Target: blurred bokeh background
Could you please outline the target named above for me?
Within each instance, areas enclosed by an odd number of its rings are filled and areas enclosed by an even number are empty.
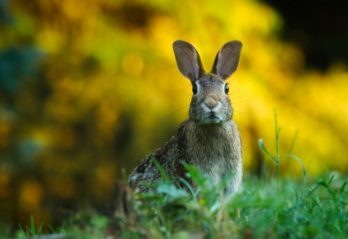
[[[285,156],[289,148],[293,148],[292,152],[301,157],[308,173],[314,175],[330,170],[348,173],[348,72],[347,68],[348,52],[348,1],[296,1],[286,2],[271,0],[172,1],[168,0],[50,0],[0,0],[0,221],[25,224],[33,215],[37,221],[54,225],[75,209],[85,204],[106,205],[115,190],[115,181],[122,178],[122,168],[127,173],[148,153],[154,150],[175,133],[177,126],[186,118],[191,95],[190,83],[177,70],[171,43],[178,38],[192,42],[200,53],[206,69],[210,69],[217,51],[227,41],[237,39],[244,43],[239,70],[229,79],[231,96],[235,111],[234,117],[240,128],[244,145],[245,167],[248,172],[259,174],[264,163],[257,141],[262,137],[270,151],[274,152],[274,109],[277,113],[281,134],[281,147]],[[297,162],[284,157],[281,170],[284,175],[300,175],[300,168]]]

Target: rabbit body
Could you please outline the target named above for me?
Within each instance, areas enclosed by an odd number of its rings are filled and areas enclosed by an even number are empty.
[[[236,41],[227,43],[224,46],[219,52],[216,58],[212,72],[208,73],[204,72],[198,53],[192,45],[186,42],[180,41],[174,42],[174,50],[179,70],[187,77],[191,80],[194,94],[191,101],[189,113],[189,119],[182,123],[177,132],[170,140],[152,154],[146,157],[138,167],[136,167],[129,177],[129,183],[131,187],[141,191],[147,191],[150,184],[161,178],[161,173],[159,168],[162,168],[168,176],[173,179],[186,178],[186,173],[183,163],[192,164],[215,184],[219,183],[223,178],[228,177],[229,182],[226,187],[227,194],[233,194],[239,191],[241,187],[242,175],[242,149],[240,137],[236,124],[232,119],[233,111],[228,92],[228,86],[224,80],[234,72],[237,67],[241,47],[241,43]]]

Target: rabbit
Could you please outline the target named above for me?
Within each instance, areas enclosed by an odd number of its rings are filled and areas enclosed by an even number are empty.
[[[225,44],[218,53],[215,59],[211,72],[205,72],[199,55],[194,46],[187,42],[180,40],[173,42],[173,48],[178,68],[181,73],[191,81],[193,93],[189,109],[189,118],[181,124],[175,136],[173,136],[161,147],[157,149],[154,153],[147,156],[133,171],[129,177],[129,186],[137,191],[148,191],[151,184],[160,179],[162,175],[161,170],[162,170],[173,179],[179,181],[178,178],[184,178],[188,180],[186,176],[186,172],[183,163],[187,163],[195,166],[204,176],[209,177],[213,184],[217,184],[228,175],[230,176],[225,192],[229,195],[233,195],[241,190],[243,161],[242,156],[242,148],[240,136],[236,123],[232,120],[233,110],[228,92],[229,92],[229,87],[225,80],[237,69],[239,61],[242,45],[240,41],[231,41]]]

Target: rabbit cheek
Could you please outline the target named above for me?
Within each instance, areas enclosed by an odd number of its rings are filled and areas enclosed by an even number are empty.
[[[196,122],[199,122],[200,120],[199,116],[200,114],[198,110],[197,103],[197,98],[198,97],[194,96],[191,101],[189,112],[189,119]]]
[[[230,100],[229,101],[228,97],[224,103],[225,106],[223,110],[225,121],[230,120],[232,118],[233,114],[233,108],[232,108]]]

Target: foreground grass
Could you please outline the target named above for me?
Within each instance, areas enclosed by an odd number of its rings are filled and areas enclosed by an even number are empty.
[[[97,238],[135,238],[172,238],[176,239],[207,238],[323,238],[348,238],[348,178],[337,173],[328,173],[315,179],[308,180],[301,159],[292,153],[297,133],[287,153],[280,152],[280,132],[275,111],[275,149],[273,155],[266,147],[263,140],[259,140],[259,148],[269,160],[274,163],[276,177],[269,177],[261,179],[250,176],[244,177],[243,190],[233,197],[226,197],[223,192],[224,182],[219,185],[212,185],[210,180],[204,177],[193,166],[185,165],[191,180],[196,186],[195,190],[188,185],[186,190],[177,187],[169,181],[163,181],[153,186],[153,190],[147,193],[133,194],[126,186],[120,193],[114,215],[108,216],[92,213],[78,214],[65,222],[63,226],[49,234],[42,233],[43,223],[37,229],[36,224],[32,219],[30,226],[18,231],[14,237],[18,239],[31,238],[49,239],[80,238],[92,239]],[[285,160],[297,160],[303,171],[303,178],[295,180],[279,177],[280,164]],[[180,182],[185,184],[184,180]]]
[[[65,226],[58,230],[56,234],[46,235],[41,238],[197,238],[347,238],[348,232],[348,192],[347,179],[334,173],[325,175],[311,182],[307,182],[304,180],[296,181],[288,179],[268,179],[260,180],[253,177],[246,177],[244,181],[244,190],[233,198],[225,198],[217,187],[212,185],[202,177],[192,171],[193,178],[198,186],[198,190],[189,192],[178,188],[167,182],[163,182],[157,185],[154,192],[133,196],[129,191],[124,191],[114,217],[109,217],[93,214],[77,222],[67,222]],[[21,230],[17,233],[16,238],[27,238],[32,232]]]

